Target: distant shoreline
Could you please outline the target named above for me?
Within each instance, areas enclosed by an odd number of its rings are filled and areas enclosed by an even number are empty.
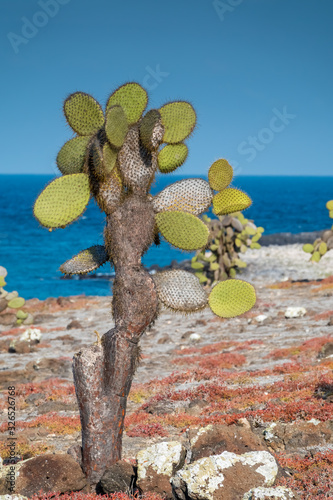
[[[294,234],[289,232],[278,233],[267,235],[263,235],[259,242],[263,247],[267,247],[271,245],[282,246],[298,244],[311,243],[316,239],[320,237],[324,230],[311,232],[303,232]],[[147,269],[152,275],[156,272],[172,269],[180,269],[190,271],[192,271],[190,259],[185,259],[179,262],[175,260],[172,260],[169,265],[163,266],[159,266],[158,264],[154,264]],[[91,279],[98,280],[113,280],[115,274],[114,272],[106,273],[97,272],[96,274],[90,274],[74,276],[63,276],[59,279],[68,279],[91,280]]]

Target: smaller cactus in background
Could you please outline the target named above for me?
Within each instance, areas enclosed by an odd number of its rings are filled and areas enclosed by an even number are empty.
[[[195,271],[195,275],[199,278],[200,282],[211,286],[220,281],[235,277],[237,272],[242,268],[246,267],[246,263],[240,257],[240,253],[245,253],[248,248],[259,249],[261,246],[258,242],[261,237],[264,230],[262,227],[258,227],[251,221],[245,218],[242,213],[238,212],[231,215],[221,216],[216,219],[211,219],[204,215],[203,220],[207,225],[209,232],[209,237],[208,244],[205,249],[197,251],[196,255],[192,259],[191,265]]]
[[[319,262],[323,255],[325,255],[329,250],[333,249],[333,225],[330,230],[324,231],[321,237],[316,239],[313,244],[306,243],[303,247],[303,251],[307,253],[311,254],[310,261],[315,262]],[[331,200],[326,203],[326,207],[329,211],[329,217],[333,219],[333,200]]]
[[[28,325],[33,323],[33,318],[31,314],[20,309],[25,305],[25,299],[19,296],[18,291],[8,292],[3,288],[7,285],[5,279],[7,275],[7,271],[4,267],[0,266],[0,313],[9,311],[16,314],[16,324],[18,325],[22,324]]]

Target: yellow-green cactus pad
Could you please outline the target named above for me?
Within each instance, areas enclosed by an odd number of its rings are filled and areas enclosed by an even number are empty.
[[[143,145],[149,150],[156,150],[161,143],[163,139],[164,131],[161,121],[161,117],[159,111],[155,109],[152,109],[144,116],[140,124],[140,138]]]
[[[94,172],[98,178],[102,179],[102,180],[110,175],[114,167],[115,167],[118,153],[107,141],[104,145],[102,149],[99,142],[96,138],[91,144],[90,149],[90,155],[92,162]]]
[[[17,310],[16,316],[18,320],[22,320],[22,321],[28,317],[29,315],[30,314],[21,310],[19,310],[18,312]]]
[[[159,230],[166,240],[174,246],[181,249],[190,251],[205,247],[208,241],[209,231],[207,226],[199,219],[195,216],[191,214],[179,211],[171,211],[169,212],[161,212],[156,215],[156,222]]]
[[[25,303],[25,299],[20,297],[15,297],[17,298],[14,298],[8,302],[8,307],[11,308],[18,309],[22,307]]]
[[[333,209],[333,200],[329,200],[326,204],[326,208],[330,211],[332,211]]]
[[[200,284],[199,279],[191,273],[181,270],[173,270],[155,274],[153,278],[155,283],[160,301],[167,307],[175,311],[188,312],[193,312],[204,308],[207,304],[208,297],[205,291]]]
[[[318,250],[321,256],[323,256],[327,251],[328,250],[327,245],[324,241],[322,241],[319,246]]]
[[[81,173],[85,160],[87,147],[90,139],[90,137],[84,136],[78,136],[66,142],[59,152],[56,159],[57,165],[61,173],[65,175],[77,173]]]
[[[191,104],[185,101],[175,101],[167,104],[160,108],[161,119],[164,130],[163,142],[171,143],[172,144],[180,142],[190,135],[194,128],[196,123],[196,114]]]
[[[128,130],[128,123],[124,111],[120,105],[114,105],[109,108],[107,112],[105,127],[105,131],[108,139],[112,146],[116,148],[120,148],[123,144]]]
[[[206,211],[212,203],[212,191],[207,181],[199,178],[195,178],[193,179],[185,179],[170,185],[153,198],[153,207],[156,212],[169,211],[178,211],[187,212],[196,215]]]
[[[88,94],[80,92],[77,92],[70,95],[64,102],[64,114],[69,124],[76,133],[83,136],[92,135],[98,131],[104,124],[104,114],[102,109],[98,102],[93,97]]]
[[[330,210],[329,213],[329,217],[332,218],[333,218],[333,210]]]
[[[188,154],[188,150],[187,146],[183,143],[177,144],[168,144],[159,152],[158,157],[158,166],[161,173],[168,173],[172,172],[186,161]]]
[[[56,179],[46,186],[37,199],[34,206],[34,214],[37,219],[44,227],[51,228],[55,228],[64,227],[73,222],[84,212],[89,201],[90,193],[88,176],[82,173],[63,176]]]
[[[139,84],[132,82],[123,85],[116,90],[110,97],[108,100],[106,109],[108,110],[111,106],[116,105],[120,105],[123,109],[127,119],[129,125],[136,123],[140,118],[147,105],[148,101],[148,96],[146,90],[142,88]]]
[[[118,152],[108,143],[105,143],[103,147],[103,158],[104,172],[108,175],[112,172],[116,164]]]
[[[107,262],[109,259],[107,252],[104,246],[100,245],[96,245],[82,251],[61,265],[60,270],[62,273],[71,275],[74,274],[85,274],[95,270]]]
[[[231,279],[218,283],[212,290],[208,299],[208,303],[212,311],[218,316],[225,318],[230,318],[238,316],[250,310],[255,305],[256,299],[255,289],[252,285],[242,280]]]
[[[0,275],[0,287],[3,287],[7,284],[4,277]]]
[[[310,260],[314,262],[319,262],[321,258],[321,255],[319,251],[315,251],[312,256]]]
[[[226,188],[230,183],[233,177],[233,170],[231,166],[226,159],[219,159],[213,163],[209,170],[208,174],[208,178],[211,188],[215,190],[220,191]]]
[[[213,198],[213,202],[214,212],[218,215],[224,215],[232,213],[243,210],[247,208],[251,205],[252,201],[247,194],[239,190],[232,188],[227,188],[217,194]]]

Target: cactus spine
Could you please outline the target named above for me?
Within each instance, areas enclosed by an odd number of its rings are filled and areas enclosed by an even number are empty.
[[[64,175],[50,183],[35,201],[34,214],[41,224],[48,228],[62,228],[76,219],[83,213],[91,195],[106,215],[106,226],[104,232],[104,246],[97,245],[80,252],[61,266],[61,272],[68,274],[88,273],[108,261],[115,267],[112,304],[115,327],[104,334],[99,343],[83,348],[74,356],[73,365],[74,379],[82,426],[83,468],[91,486],[97,485],[106,468],[121,458],[121,443],[127,399],[138,358],[140,337],[157,317],[160,303],[176,311],[189,312],[201,309],[207,305],[218,315],[228,317],[243,313],[254,305],[255,293],[251,286],[241,281],[231,280],[227,282],[227,294],[224,283],[208,296],[195,275],[183,271],[161,273],[152,278],[141,262],[142,255],[161,235],[173,245],[184,250],[202,249],[207,246],[209,230],[198,216],[213,203],[217,213],[244,209],[252,202],[246,194],[228,187],[232,177],[232,169],[224,159],[214,163],[210,175],[210,184],[200,179],[192,179],[173,184],[153,198],[148,192],[157,172],[170,173],[186,160],[188,150],[183,141],[191,135],[196,123],[196,114],[190,103],[182,101],[168,103],[157,110],[151,110],[144,114],[148,99],[146,91],[137,83],[130,82],[117,89],[108,99],[105,113],[94,98],[78,91],[67,98],[64,105],[65,117],[77,136],[64,145],[58,156],[58,167]]]

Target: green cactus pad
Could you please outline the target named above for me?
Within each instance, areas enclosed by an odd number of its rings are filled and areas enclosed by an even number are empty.
[[[188,154],[188,150],[187,146],[183,143],[177,144],[168,144],[159,152],[158,157],[158,166],[161,173],[170,173],[180,166],[186,161]]]
[[[254,287],[248,283],[244,281],[232,279],[233,280],[228,280],[218,283],[212,290],[209,296],[208,303],[212,311],[218,316],[225,318],[230,318],[238,316],[250,310],[255,304],[256,300],[256,296]]]
[[[330,211],[332,211],[333,209],[333,200],[329,200],[326,204],[326,208]]]
[[[105,131],[108,139],[112,146],[119,148],[123,145],[126,135],[128,131],[128,124],[125,113],[121,106],[115,105],[109,108],[107,112],[105,127]]]
[[[0,276],[0,287],[2,287],[6,286],[7,283],[6,282],[3,276]]]
[[[333,218],[333,210],[330,210],[329,213],[329,217],[332,218]]]
[[[324,241],[322,241],[319,246],[318,250],[321,256],[323,256],[327,251],[328,250],[327,245]]]
[[[215,190],[220,191],[226,188],[230,183],[233,177],[233,170],[231,166],[226,159],[219,159],[213,163],[209,170],[208,174],[208,178],[211,188]]]
[[[181,249],[190,251],[198,249],[203,247],[207,244],[209,233],[207,226],[202,221],[192,214],[178,211],[173,211],[171,212],[161,212],[156,215],[156,222],[159,230],[166,240],[174,246]]]
[[[120,105],[124,111],[127,121],[129,125],[136,123],[140,118],[147,105],[148,101],[148,96],[146,90],[142,88],[139,84],[132,82],[123,85],[116,90],[109,98],[107,104],[106,110],[108,111],[109,108],[114,105]]]
[[[77,92],[70,95],[64,102],[64,114],[69,124],[76,133],[83,136],[90,136],[97,132],[104,124],[104,114],[102,109],[98,102],[93,97],[88,94],[80,92]]]
[[[207,210],[211,204],[212,200],[212,192],[209,185],[205,180],[198,178],[193,178],[191,179],[185,179],[170,185],[153,198],[153,207],[156,212],[167,211],[179,211],[186,212],[197,215]]]
[[[319,262],[321,258],[321,255],[319,251],[315,251],[312,256],[310,260],[314,262]]]
[[[77,173],[81,173],[85,160],[87,147],[90,139],[90,137],[84,136],[78,136],[66,142],[59,152],[56,160],[58,168],[63,175],[65,175]]]
[[[8,303],[8,307],[11,308],[18,309],[22,307],[25,303],[25,299],[20,297],[18,297],[11,299]]]
[[[89,201],[90,193],[88,175],[81,173],[79,174],[72,174],[57,178],[47,185],[37,199],[34,206],[34,215],[43,226],[49,228],[55,228],[64,227],[73,222],[83,213]]]
[[[61,265],[60,270],[62,273],[71,275],[74,274],[85,274],[89,272],[93,271],[101,266],[106,263],[109,259],[107,252],[105,247],[101,245],[96,245],[82,251]]]
[[[194,128],[196,123],[196,114],[191,104],[185,101],[175,101],[167,104],[160,108],[161,119],[164,130],[163,142],[171,143],[172,144],[181,142],[190,135]]]
[[[252,202],[248,195],[241,191],[233,188],[227,188],[217,194],[213,198],[213,204],[214,210],[217,215],[221,215],[233,213],[237,211],[243,210],[249,207]]]
[[[260,249],[261,247],[261,245],[259,243],[255,242],[254,242],[250,244],[250,248],[253,249]]]
[[[28,317],[28,313],[21,310],[20,310],[16,312],[17,319],[22,320],[22,321]]]
[[[252,239],[253,244],[254,243],[258,241],[261,237],[262,236],[261,233],[258,233],[254,235]]]
[[[103,158],[104,172],[108,175],[112,172],[116,164],[118,152],[114,149],[113,149],[111,145],[107,143],[105,143],[103,147]]]
[[[202,284],[207,282],[208,280],[206,276],[205,276],[203,272],[196,272],[195,275],[199,280],[199,283]]]
[[[232,267],[229,271],[229,274],[230,278],[235,278],[236,276],[236,270],[233,268]],[[224,276],[225,280],[227,278],[227,274],[225,272],[225,278]]]
[[[156,150],[161,143],[163,139],[164,131],[161,121],[161,117],[159,111],[155,109],[152,109],[144,116],[140,124],[140,138],[143,145],[149,150]]]
[[[114,167],[115,167],[118,153],[107,141],[101,149],[101,147],[98,140],[96,138],[92,143],[90,147],[90,155],[95,173],[97,177],[103,180],[110,175]]]
[[[181,270],[173,270],[155,274],[153,278],[155,283],[160,301],[169,308],[176,311],[189,312],[193,312],[204,308],[207,304],[207,295],[204,289],[201,287],[199,279],[191,273]]]

